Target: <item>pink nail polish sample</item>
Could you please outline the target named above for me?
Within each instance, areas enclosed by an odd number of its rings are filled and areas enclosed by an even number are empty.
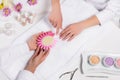
[[[40,34],[37,40],[37,43],[40,48],[47,50],[51,48],[55,45],[56,41],[54,38],[54,34],[55,35],[53,32],[49,31],[50,32],[47,32]]]

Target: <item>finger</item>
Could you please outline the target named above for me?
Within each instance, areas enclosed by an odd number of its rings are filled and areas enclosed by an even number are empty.
[[[56,29],[57,25],[57,22],[55,21],[54,20],[53,25]]]
[[[31,59],[35,58],[38,54],[40,49],[38,46],[37,49],[36,49],[34,54],[32,55]]]
[[[62,35],[63,35],[70,30],[68,26],[67,28],[66,28],[60,33],[60,37],[62,37]]]
[[[72,33],[70,32],[62,39],[64,40],[69,39],[71,37]]]
[[[62,23],[58,23],[57,26],[58,27],[60,28],[58,29],[62,29]]]
[[[72,38],[74,34],[72,32],[67,38],[67,42],[70,38],[71,40],[71,36]]]
[[[51,18],[50,14],[48,18],[50,23],[52,22],[52,16]]]
[[[59,25],[60,29],[62,29],[62,24]]]
[[[56,34],[59,34],[60,29],[62,29],[62,25],[61,24],[57,24]]]
[[[40,47],[37,47],[36,51],[35,49],[35,54],[38,55],[41,49]]]
[[[66,27],[61,33],[62,34],[70,29],[70,25]]]
[[[59,32],[59,27],[57,27],[56,32],[57,35]]]
[[[49,49],[48,52],[47,50],[44,56],[44,58],[45,58],[49,55],[50,51]]]
[[[39,60],[45,53],[45,50],[42,49],[39,53],[38,58],[39,56]]]
[[[48,55],[49,55],[50,51],[51,50],[47,50],[43,57],[42,56],[42,60],[45,60]]]
[[[66,32],[62,35],[61,34],[61,39],[65,40],[64,39],[72,32],[70,30]]]
[[[67,40],[69,41],[73,40],[75,37],[75,35],[73,35]]]
[[[69,32],[67,32],[63,35],[62,39],[64,40],[71,34],[70,30]]]
[[[55,29],[55,24],[56,26],[55,21],[54,19],[50,19],[50,22]]]
[[[60,38],[64,38],[62,37],[69,31],[71,30],[69,30],[62,32],[62,34],[60,34]]]
[[[50,20],[50,22],[54,28],[54,24],[53,20]]]
[[[49,21],[52,25],[52,20],[50,19],[49,20]]]
[[[36,47],[39,47],[37,43],[37,39],[36,42],[33,44],[33,48],[36,49],[38,48]]]

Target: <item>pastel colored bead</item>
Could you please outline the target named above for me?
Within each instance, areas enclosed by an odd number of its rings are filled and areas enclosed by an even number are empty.
[[[89,63],[92,65],[96,65],[100,63],[100,57],[95,55],[91,55],[89,58]]]
[[[103,60],[103,62],[104,66],[109,67],[113,66],[114,64],[114,59],[111,57],[105,57]]]
[[[117,58],[116,61],[115,66],[118,68],[120,68],[120,58]]]
[[[51,48],[55,45],[56,41],[54,38],[54,32],[53,34],[50,30],[49,32],[47,32],[40,34],[37,40],[37,43],[40,48],[47,50]]]

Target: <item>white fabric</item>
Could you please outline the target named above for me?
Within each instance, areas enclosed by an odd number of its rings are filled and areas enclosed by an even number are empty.
[[[100,10],[100,12],[95,15],[98,17],[98,18],[101,24],[102,25],[108,21],[112,20],[112,18],[113,20],[116,15],[118,18],[118,15],[120,19],[120,0],[85,0],[89,3],[90,3],[96,7],[96,9]]]
[[[3,80],[9,80],[9,78],[5,75],[7,74],[3,74],[5,73],[0,69],[0,79]]]
[[[88,2],[88,3],[92,3],[90,4],[94,5],[95,8],[99,10],[103,10],[107,5],[109,3],[107,2],[111,0],[84,0]]]
[[[34,74],[29,71],[25,70],[21,71],[20,72],[18,75],[16,79],[19,80],[37,80]]]
[[[31,73],[30,75],[32,76],[28,76],[32,78],[29,79],[32,79],[36,76],[37,80],[49,79],[49,77],[53,74],[71,59],[74,54],[81,48],[86,41],[90,40],[90,38],[95,37],[98,33],[99,35],[99,31],[97,31],[98,27],[91,29],[82,33],[83,34],[78,35],[78,37],[73,40],[74,41],[68,42],[62,41],[58,39],[58,41],[55,47],[51,49],[50,55],[48,57],[45,62],[40,65],[35,73],[35,76],[34,75],[33,77]],[[65,28],[66,26],[77,21],[80,21],[85,19],[95,14],[97,11],[94,7],[90,5],[85,3],[85,2],[78,0],[77,1],[71,0],[66,0],[62,5],[63,20],[63,24]],[[25,48],[29,48],[27,46],[25,47],[24,48],[22,46],[20,47],[13,47],[9,50],[16,50],[11,56],[9,59],[9,55],[12,54],[8,52],[5,56],[3,55],[4,58],[1,58],[1,63],[4,63],[4,59],[6,63],[5,64],[1,66],[3,70],[8,76],[11,80],[14,80],[19,72],[20,70],[24,69],[24,67],[26,63],[30,57],[33,53],[26,52],[27,53],[23,54],[24,52],[18,51],[16,51],[20,49],[18,48],[23,48],[23,49],[24,50],[28,50]],[[14,46],[18,45],[22,43],[26,42],[27,39],[32,35],[39,32],[43,31],[47,31],[51,29],[48,25],[44,20],[41,20],[37,25],[27,32],[22,36],[18,39],[16,41],[14,44]],[[27,74],[27,72],[26,72],[22,74],[20,73],[18,77],[17,80],[20,78],[23,80],[25,80],[25,77],[19,77],[19,76],[23,76]],[[20,54],[19,56],[14,55],[15,53]],[[5,58],[6,58],[6,55],[9,61],[7,62]],[[15,49],[13,48],[17,48],[17,50]],[[78,44],[79,42],[79,46]],[[3,52],[2,54],[4,54]],[[58,63],[59,61],[59,65]],[[29,75],[29,71],[28,74]],[[73,10],[75,11],[72,11]]]
[[[0,69],[3,70],[3,73],[4,71],[6,75],[10,76],[11,80],[14,76],[17,76],[18,72],[22,69],[20,68],[24,68],[25,64],[24,66],[21,62],[23,61],[25,63],[29,60],[25,57],[22,56],[32,57],[31,56],[31,54],[29,53],[29,49],[26,43],[22,43],[24,44],[17,45],[10,48],[6,49],[2,51],[1,50],[0,59]],[[16,71],[10,71],[14,69]],[[19,61],[20,58],[21,61]],[[28,52],[29,54],[27,54]],[[18,64],[15,64],[16,63]],[[17,67],[14,67],[15,66]]]

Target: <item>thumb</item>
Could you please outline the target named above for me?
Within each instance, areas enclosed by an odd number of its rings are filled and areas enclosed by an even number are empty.
[[[38,46],[37,48],[31,58],[31,59],[35,58],[38,54],[40,50],[40,48]]]

